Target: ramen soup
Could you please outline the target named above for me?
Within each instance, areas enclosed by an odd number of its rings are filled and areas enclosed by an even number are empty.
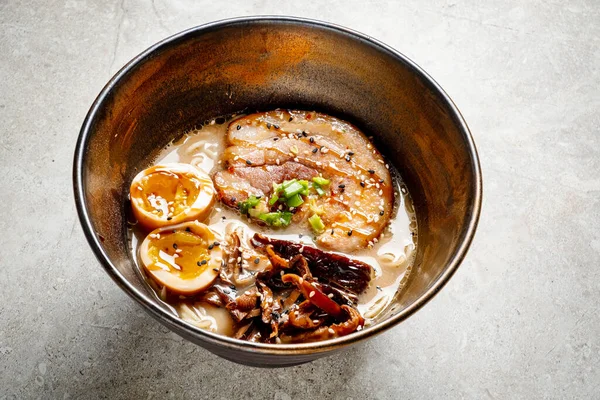
[[[268,343],[293,343],[325,340],[349,334],[375,322],[401,290],[410,272],[416,241],[416,220],[409,195],[398,174],[363,133],[349,123],[318,112],[277,110],[269,112],[215,119],[187,134],[164,150],[153,166],[139,173],[131,183],[130,194],[133,220],[131,232],[132,248],[138,271],[160,300],[183,320],[202,329],[248,341]]]

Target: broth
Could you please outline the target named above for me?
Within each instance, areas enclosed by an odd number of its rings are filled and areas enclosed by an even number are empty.
[[[390,304],[397,293],[401,290],[411,271],[417,235],[416,217],[409,194],[397,170],[391,164],[389,168],[394,189],[394,204],[390,221],[372,247],[359,250],[344,256],[362,261],[373,268],[374,275],[367,288],[358,297],[357,308],[364,318],[366,326],[376,322],[378,317]],[[214,119],[197,129],[186,133],[162,151],[153,164],[176,163],[190,164],[207,173],[211,176],[224,168],[221,156],[226,148],[226,135],[229,122],[241,116],[237,115],[226,119],[220,118]],[[234,329],[233,320],[225,308],[220,308],[197,299],[170,295],[153,280],[149,278],[140,261],[139,248],[147,233],[134,225],[130,231],[131,249],[137,272],[152,288],[158,299],[184,320],[200,328],[231,336]],[[254,274],[264,268],[264,261],[253,262],[252,248],[250,240],[254,233],[261,233],[270,237],[304,244],[308,246],[316,246],[314,238],[293,224],[283,229],[275,229],[259,225],[240,215],[239,211],[228,207],[218,201],[209,216],[204,223],[223,236],[237,229],[242,231],[241,244],[247,261],[245,269],[251,282]],[[246,290],[248,286],[238,285],[237,289],[241,291]]]

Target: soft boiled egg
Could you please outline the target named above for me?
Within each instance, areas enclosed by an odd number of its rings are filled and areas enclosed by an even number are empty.
[[[154,230],[145,238],[140,247],[140,258],[145,270],[152,279],[175,294],[190,295],[196,294],[210,287],[219,274],[223,258],[223,253],[219,240],[213,231],[205,225],[196,220]]]
[[[130,195],[134,216],[143,227],[150,230],[191,220],[204,220],[210,213],[215,201],[215,190],[211,178],[204,172],[189,164],[177,163],[169,163],[151,167],[140,172],[134,179],[130,188]]]

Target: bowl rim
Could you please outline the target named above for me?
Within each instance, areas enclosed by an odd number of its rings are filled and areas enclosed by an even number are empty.
[[[219,20],[190,28],[170,36],[149,47],[124,65],[106,84],[94,101],[84,120],[76,143],[73,164],[73,187],[77,212],[86,238],[95,255],[109,276],[131,297],[140,304],[154,317],[187,338],[193,337],[214,346],[224,346],[232,350],[246,351],[277,356],[322,353],[360,342],[400,323],[412,315],[434,297],[451,278],[463,260],[473,240],[481,212],[482,196],[482,175],[477,150],[468,126],[456,105],[436,81],[417,64],[400,52],[370,36],[336,24],[312,19],[288,16],[265,15],[240,17]],[[473,206],[465,228],[461,233],[463,237],[456,250],[442,273],[426,292],[397,314],[386,320],[346,336],[317,342],[292,344],[275,344],[253,343],[206,331],[189,324],[158,305],[155,301],[131,284],[111,261],[95,231],[88,209],[85,197],[85,185],[83,181],[83,174],[88,142],[91,135],[91,129],[104,102],[127,75],[156,52],[198,35],[234,25],[250,25],[256,23],[279,24],[290,24],[332,30],[339,34],[361,41],[401,62],[419,76],[427,88],[435,92],[446,104],[465,141],[472,164],[475,184]]]

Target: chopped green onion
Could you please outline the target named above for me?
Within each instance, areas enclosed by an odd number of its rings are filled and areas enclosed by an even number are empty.
[[[305,188],[300,182],[296,181],[295,181],[291,183],[286,187],[284,187],[283,192],[284,196],[289,199],[291,197],[303,191]]]
[[[260,201],[261,200],[253,195],[251,195],[248,199],[242,202],[238,202],[238,206],[242,214],[248,214],[249,210],[259,204]]]
[[[268,203],[271,206],[275,204],[279,198],[278,194],[276,193],[274,193],[271,197]]]
[[[284,181],[280,186],[280,190],[282,190],[289,186],[291,184],[297,181],[297,179],[291,179],[293,180]]]
[[[287,199],[286,203],[288,207],[297,207],[304,203],[304,201],[300,195],[301,194],[296,194],[291,197]]]
[[[248,210],[248,215],[254,218],[258,218],[264,210],[260,210],[257,208],[252,208]]]
[[[292,213],[288,212],[283,212],[277,211],[279,212],[271,212],[259,215],[259,219],[271,226],[278,227],[287,226],[291,223]]]
[[[312,178],[312,181],[321,187],[326,186],[330,184],[330,182],[329,180],[319,176],[317,176]]]
[[[281,189],[280,190],[280,185],[273,183],[273,191],[271,197],[268,202],[269,205],[271,206],[275,204],[279,198],[279,196],[278,194]]]
[[[320,185],[316,183],[313,183],[313,187],[319,196],[321,196],[325,195],[326,192],[322,189]]]
[[[302,195],[307,196],[309,193],[309,182],[306,180],[299,180],[298,182],[305,188],[299,193]]]
[[[314,232],[319,233],[324,231],[325,227],[321,219],[317,214],[313,214],[308,220]]]

